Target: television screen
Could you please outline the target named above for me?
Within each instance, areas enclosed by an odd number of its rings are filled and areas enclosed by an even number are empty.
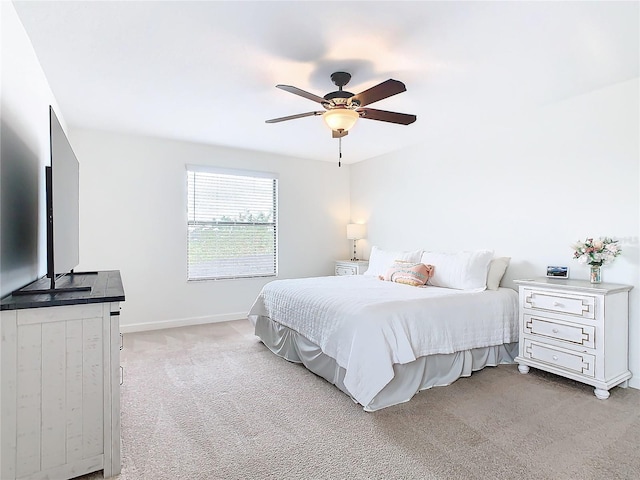
[[[51,166],[48,170],[47,193],[47,209],[48,269],[47,276],[50,278],[71,272],[79,263],[79,163],[63,129],[52,107],[50,105],[50,136]]]

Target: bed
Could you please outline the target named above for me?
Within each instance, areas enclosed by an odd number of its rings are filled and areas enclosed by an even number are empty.
[[[416,286],[379,279],[371,263],[369,275],[340,276],[276,280],[265,285],[249,311],[248,317],[255,328],[255,333],[272,352],[289,361],[299,363],[336,386],[369,412],[407,401],[420,390],[447,385],[484,367],[513,362],[517,354],[518,329],[517,312],[518,295],[513,289],[499,287],[486,289],[488,260],[484,271],[485,287],[461,289],[440,286],[442,277],[430,285]]]

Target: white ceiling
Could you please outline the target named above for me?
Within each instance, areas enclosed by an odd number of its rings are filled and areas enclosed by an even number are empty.
[[[408,126],[361,119],[343,141],[344,163],[352,163],[421,142],[425,135],[469,127],[498,116],[549,103],[639,76],[639,2],[614,2],[398,2],[358,1],[354,2],[136,1],[77,2],[59,1],[13,1],[69,126],[133,133],[271,152],[303,158],[336,161],[338,145],[319,116],[266,125],[266,119],[318,110],[319,104],[275,88],[276,84],[290,84],[320,96],[336,89],[329,78],[333,71],[348,71],[353,77],[346,90],[356,93],[392,77],[405,83],[408,91],[369,106],[373,108],[416,114],[419,120]]]

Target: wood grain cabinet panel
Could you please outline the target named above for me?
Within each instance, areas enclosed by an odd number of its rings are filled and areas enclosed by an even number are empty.
[[[120,300],[124,300],[123,291],[121,297],[91,297],[91,303],[52,305],[48,303],[24,303],[24,297],[16,298],[17,304],[3,298],[0,318],[2,335],[0,355],[2,388],[0,399],[2,422],[0,429],[0,476],[1,480],[18,479],[69,479],[102,469],[106,478],[120,473],[120,396],[119,359],[120,345],[119,326]],[[66,294],[50,295],[62,300]]]

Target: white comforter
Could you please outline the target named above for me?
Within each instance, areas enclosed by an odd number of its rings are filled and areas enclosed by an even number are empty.
[[[394,376],[393,365],[409,363],[421,356],[459,351],[514,342],[518,340],[517,292],[507,288],[477,293],[434,287],[415,287],[381,280],[368,276],[337,276],[273,281],[264,287],[248,314],[255,324],[256,316],[265,316],[298,332],[317,345],[347,371],[343,382],[357,402],[366,406]]]

